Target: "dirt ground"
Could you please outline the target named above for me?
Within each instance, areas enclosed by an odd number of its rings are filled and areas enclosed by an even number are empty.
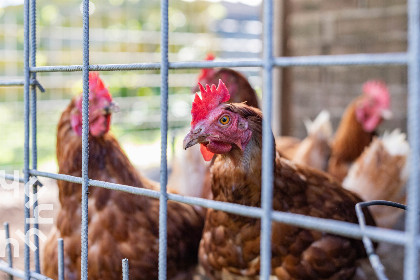
[[[23,231],[24,214],[23,211],[23,184],[20,184],[19,191],[20,196],[14,197],[13,192],[4,189],[0,189],[0,223],[9,222],[11,237],[19,240],[19,254],[14,254],[13,260],[15,268],[23,269],[23,253],[24,243],[19,237],[17,233],[19,230]],[[389,278],[395,280],[403,279],[403,266],[404,252],[403,247],[384,243],[379,245],[377,251],[386,270],[386,273]],[[58,201],[58,194],[56,181],[44,178],[41,180],[44,185],[43,189],[40,193],[39,200],[39,204],[52,204],[53,208],[52,211],[47,210],[40,212],[40,216],[44,218],[54,218],[59,208]],[[355,277],[355,279],[377,279],[374,275],[368,260],[364,260],[360,264],[365,277]],[[47,237],[53,224],[44,224],[40,226],[40,231]],[[3,248],[5,241],[3,228],[0,228],[0,248]],[[396,227],[402,230],[404,218],[402,214],[399,222]],[[9,279],[5,273],[0,272],[0,279]],[[147,174],[152,177],[157,177],[159,173],[155,172]],[[33,268],[33,254],[31,251],[31,264]],[[0,259],[7,261],[5,257],[0,257]],[[40,240],[42,249],[43,242]]]
[[[23,184],[19,184],[19,196],[15,198],[13,191],[0,189],[0,222],[2,226],[0,231],[2,234],[0,237],[0,248],[4,248],[5,241],[3,224],[8,221],[9,225],[11,238],[18,240],[19,244],[19,248],[15,249],[13,257],[13,266],[19,269],[23,269],[24,265],[24,260],[23,256],[24,248],[24,242],[18,233],[19,231],[23,232],[24,226],[24,189]],[[59,208],[58,199],[58,191],[56,183],[54,180],[44,178],[41,180],[44,185],[39,192],[38,204],[51,204],[53,209],[52,211],[48,210],[44,210],[39,213],[40,217],[45,218],[54,218]],[[47,223],[45,224],[40,224],[40,236],[44,235],[47,237],[53,224],[51,223]],[[0,279],[9,279],[4,272],[0,272]],[[34,255],[31,250],[31,269],[33,269]],[[40,238],[40,244],[42,249],[43,244],[42,240]],[[7,259],[2,256],[0,259],[7,261]],[[0,254],[4,254],[1,251]]]

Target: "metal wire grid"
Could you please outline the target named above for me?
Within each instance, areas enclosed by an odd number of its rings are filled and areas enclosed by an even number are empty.
[[[82,184],[82,227],[81,238],[82,242],[81,279],[87,279],[88,272],[87,247],[87,216],[88,186],[96,186],[160,199],[159,264],[159,280],[166,280],[167,199],[175,201],[224,211],[235,214],[262,219],[261,236],[261,279],[269,279],[270,272],[271,220],[310,229],[314,229],[344,236],[356,238],[368,237],[374,240],[387,242],[405,246],[404,280],[417,280],[418,268],[418,248],[420,244],[418,237],[419,186],[420,174],[417,169],[420,163],[420,83],[419,79],[420,67],[420,7],[419,0],[408,0],[408,52],[399,53],[288,57],[274,57],[272,36],[273,26],[273,0],[264,0],[264,55],[262,60],[233,62],[185,62],[169,63],[168,58],[168,0],[161,0],[161,63],[149,63],[89,65],[89,0],[83,0],[83,65],[36,67],[36,0],[24,0],[24,81],[0,81],[0,86],[24,85],[24,177],[18,180],[25,183],[25,204],[29,201],[28,193],[30,176],[45,177]],[[355,224],[288,213],[273,211],[271,206],[272,198],[272,164],[267,164],[273,160],[272,148],[273,142],[271,135],[272,73],[273,67],[352,65],[392,65],[408,65],[408,137],[412,152],[409,160],[411,169],[408,187],[408,205],[405,232],[371,227],[361,228]],[[262,208],[252,207],[166,193],[167,175],[167,156],[168,69],[210,68],[211,67],[262,67],[264,71],[264,82],[263,111],[265,116],[263,124],[263,149]],[[161,69],[161,90],[161,163],[160,192],[123,185],[88,179],[88,106],[88,83],[89,71],[145,70],[148,69]],[[82,177],[37,171],[36,118],[36,88],[40,86],[36,79],[36,72],[57,72],[60,71],[82,71],[83,83]],[[48,279],[40,273],[39,250],[34,253],[35,271],[30,271],[30,260],[29,243],[25,242],[24,258],[25,263],[23,272],[12,268],[12,260],[10,256],[8,264],[0,263],[0,270],[17,277],[27,279]],[[59,257],[59,279],[63,279],[63,243],[60,239],[58,243]],[[29,167],[29,128],[30,122],[32,127],[32,168]],[[25,205],[25,234],[31,229],[27,220],[30,216],[30,209]],[[123,279],[128,279],[128,260],[122,260],[123,272]],[[36,182],[33,187],[34,195],[38,191]],[[33,216],[37,219],[38,215],[34,206]],[[34,234],[34,241],[38,245],[38,237]],[[14,176],[6,175],[6,179],[11,180]],[[9,225],[5,225],[7,236]],[[27,233],[25,241],[30,241]],[[35,222],[34,229],[38,226]]]

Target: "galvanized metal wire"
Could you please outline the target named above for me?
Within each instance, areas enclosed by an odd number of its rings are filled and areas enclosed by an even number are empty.
[[[88,206],[89,182],[88,173],[89,151],[89,141],[88,143],[89,135],[89,0],[83,0],[83,66],[82,70],[83,82],[82,116],[82,202],[81,206],[82,210],[81,233],[81,279],[88,279]]]
[[[407,194],[408,208],[405,222],[407,237],[405,247],[404,270],[404,280],[411,280],[417,279],[419,271],[418,267],[419,257],[419,253],[418,249],[411,245],[418,240],[419,228],[419,214],[420,192],[419,188],[420,182],[420,173],[418,170],[420,164],[420,79],[420,4],[418,0],[410,0],[407,2],[408,16],[408,101],[408,122],[407,126],[409,143],[411,148],[409,160],[410,172]]]
[[[122,266],[123,280],[129,280],[129,265],[128,258],[127,260],[126,258],[122,260]]]
[[[10,81],[0,80],[0,86],[5,86],[3,87],[10,86],[24,86],[25,82],[24,80],[18,80]],[[35,85],[41,92],[45,92],[45,90],[39,82],[35,79],[31,79],[30,81],[30,85]],[[36,73],[35,71],[34,73]]]
[[[58,266],[58,280],[64,280],[64,242],[62,238],[58,238],[57,242]]]
[[[262,157],[262,182],[261,205],[263,212],[261,219],[261,233],[260,250],[261,254],[260,275],[260,279],[269,279],[271,272],[271,232],[272,212],[273,182],[274,140],[271,128],[272,117],[273,83],[273,34],[273,0],[267,0],[263,2],[264,8],[264,40],[263,67],[264,71],[263,75],[264,81],[263,88],[264,92],[263,99],[263,125],[262,130],[263,134]]]
[[[11,248],[10,239],[10,234],[9,225],[6,221],[6,223],[4,223],[5,234],[6,242],[6,249],[8,264],[9,268],[13,268],[13,260]],[[13,280],[13,276],[11,275],[9,275],[9,280]]]
[[[22,80],[8,81],[4,80],[0,80],[0,86],[22,86],[24,85],[24,81]]]
[[[81,279],[87,279],[88,271],[88,187],[94,186],[146,196],[160,200],[159,219],[159,280],[166,280],[167,220],[167,200],[205,207],[240,215],[262,219],[261,234],[261,279],[269,279],[271,272],[271,222],[275,221],[310,229],[314,229],[344,236],[363,239],[388,242],[405,246],[404,280],[417,279],[418,269],[418,250],[420,243],[418,236],[419,223],[418,218],[420,173],[416,171],[420,163],[420,84],[419,80],[420,66],[420,45],[419,0],[408,0],[408,51],[400,53],[286,57],[273,57],[273,0],[264,0],[264,51],[262,60],[232,61],[168,62],[168,0],[161,0],[161,63],[106,64],[89,65],[89,0],[83,0],[83,65],[36,66],[36,0],[24,0],[24,79],[17,81],[0,81],[0,86],[24,86],[24,176],[18,180],[25,183],[25,204],[29,201],[28,192],[30,176],[44,177],[82,184],[81,265]],[[406,232],[375,228],[363,225],[360,227],[354,224],[276,211],[272,210],[273,166],[273,140],[271,131],[272,101],[272,71],[274,67],[307,66],[333,66],[335,65],[408,65],[408,120],[409,140],[412,151],[410,159],[411,171],[408,190],[408,209],[406,222],[407,228]],[[258,208],[167,193],[168,79],[168,69],[192,69],[214,67],[262,67],[264,71],[264,84],[263,111],[265,116],[263,124],[262,208]],[[160,191],[135,188],[130,186],[88,179],[89,149],[88,145],[89,127],[89,71],[150,70],[161,70],[161,162]],[[43,91],[36,77],[36,72],[71,72],[82,71],[83,81],[83,99],[82,112],[83,118],[82,141],[82,177],[44,172],[37,170],[37,154],[36,87]],[[11,256],[8,264],[0,260],[0,270],[20,278],[49,279],[40,274],[39,249],[35,253],[35,272],[30,271],[29,235],[26,233],[24,255],[24,271],[13,269]],[[64,279],[64,266],[63,239],[58,242],[59,258],[58,263],[59,279]],[[30,122],[32,126],[32,169],[29,168],[29,158]],[[25,206],[25,234],[30,228],[28,221],[30,214],[29,208]],[[128,279],[128,259],[123,261],[123,279]],[[13,180],[13,176],[6,174],[4,179]],[[34,205],[34,218],[38,219],[38,214]],[[367,243],[368,254],[372,250]],[[39,242],[35,236],[35,242],[39,247]],[[34,195],[38,191],[34,185]],[[376,270],[381,274],[379,266]]]
[[[21,183],[24,183],[24,178],[22,177],[17,176],[17,177],[13,175],[9,174],[4,174],[4,177],[3,174],[0,174],[0,177],[7,180],[12,181],[17,181]]]
[[[31,85],[31,95],[30,106],[32,134],[31,133],[32,145],[32,169],[37,169],[37,101],[37,82],[33,82]],[[30,5],[30,27],[31,45],[30,43],[31,59],[30,66],[35,68],[36,64],[36,52],[37,48],[36,37],[36,0],[31,0]],[[34,220],[33,227],[37,232],[39,231],[38,216],[38,200],[37,195],[38,189],[38,185],[34,184],[32,188],[34,199],[33,210],[33,214]],[[34,256],[34,260],[35,272],[40,273],[40,260],[39,239],[38,234],[34,234],[34,243],[35,247]],[[32,81],[36,81],[36,72],[30,73]]]
[[[27,277],[24,271],[18,269],[12,268],[9,267],[7,263],[1,260],[0,261],[0,271],[2,271],[8,274],[18,278],[25,279]],[[35,272],[34,271],[30,271],[29,274],[30,279],[45,280],[54,280],[43,275]]]
[[[373,267],[377,277],[380,280],[389,280],[385,273],[385,269],[380,260],[379,256],[375,253],[374,246],[370,238],[364,234],[362,238],[366,251],[367,255],[372,266]],[[385,206],[394,207],[406,210],[406,206],[401,204],[389,201],[379,200],[373,200],[375,201],[361,202],[357,203],[355,207],[356,212],[360,227],[363,233],[366,228],[366,224],[364,214],[361,208],[374,205],[378,205]]]
[[[161,155],[160,178],[159,214],[159,280],[166,280],[167,274],[167,215],[167,154],[168,120],[168,67],[169,63],[168,58],[169,22],[168,24],[168,0],[161,0],[161,70],[161,119]]]
[[[326,219],[318,218],[285,212],[273,211],[271,220],[310,229],[315,228],[319,230],[349,237],[356,238],[362,238],[362,232],[358,226],[354,224]],[[261,208],[247,206],[231,203],[221,202],[200,198],[183,196],[176,194],[168,193],[167,195],[169,200],[213,209],[227,212],[238,215],[256,218],[261,218],[263,213]],[[88,185],[145,196],[157,199],[160,197],[160,192],[152,190],[138,188],[130,186],[90,179]],[[373,240],[387,242],[400,245],[405,245],[405,236],[403,232],[395,230],[381,229],[368,226],[365,233]],[[31,175],[82,184],[82,178],[63,174],[58,174],[34,170],[30,170]],[[415,244],[420,248],[420,239]]]
[[[28,186],[29,178],[29,132],[30,127],[29,118],[29,98],[30,74],[29,69],[30,47],[30,34],[29,30],[30,24],[30,5],[29,0],[25,0],[24,3],[24,166],[23,170],[24,176],[25,189],[24,202],[24,231],[25,235],[24,256],[24,274],[25,280],[29,280],[30,276],[30,261],[29,238],[28,231],[30,230],[29,217],[30,219],[29,196],[29,184]]]
[[[283,67],[312,66],[322,66],[365,65],[406,65],[408,61],[407,53],[389,53],[385,54],[354,54],[332,55],[307,56],[285,57],[273,57],[273,66]],[[211,61],[189,62],[169,62],[168,69],[194,69],[220,67],[263,67],[264,60],[251,60],[249,61]],[[140,70],[159,70],[161,67],[161,63],[132,63],[130,64],[107,64],[89,65],[89,71],[117,71]],[[30,72],[73,72],[82,71],[82,65],[61,65],[57,66],[45,66],[31,67]]]

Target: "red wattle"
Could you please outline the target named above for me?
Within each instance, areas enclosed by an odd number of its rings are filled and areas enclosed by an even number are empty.
[[[205,161],[209,161],[213,158],[214,154],[215,153],[210,152],[205,145],[201,144],[200,146],[200,150]]]

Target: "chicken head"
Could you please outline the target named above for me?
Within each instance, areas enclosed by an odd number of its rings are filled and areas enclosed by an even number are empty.
[[[243,150],[251,139],[252,132],[248,126],[248,121],[244,118],[230,110],[228,104],[222,104],[230,98],[228,90],[222,80],[219,80],[218,87],[206,85],[205,89],[200,83],[199,86],[201,91],[202,99],[197,94],[193,103],[191,129],[184,140],[184,150],[198,143],[201,143],[201,151],[205,160],[211,160],[214,154],[224,154],[229,152],[235,147]]]
[[[370,132],[374,131],[383,119],[387,119],[391,117],[390,104],[390,95],[388,89],[384,83],[380,81],[367,81],[363,86],[363,96],[359,101],[356,108],[356,118],[361,124],[363,128],[366,132]]]
[[[101,136],[108,132],[110,128],[111,113],[116,111],[118,108],[112,100],[112,97],[108,90],[99,76],[98,72],[89,72],[89,131],[92,136]],[[76,101],[76,105],[71,116],[71,124],[73,129],[78,135],[82,135],[82,104],[83,96],[81,93]]]

